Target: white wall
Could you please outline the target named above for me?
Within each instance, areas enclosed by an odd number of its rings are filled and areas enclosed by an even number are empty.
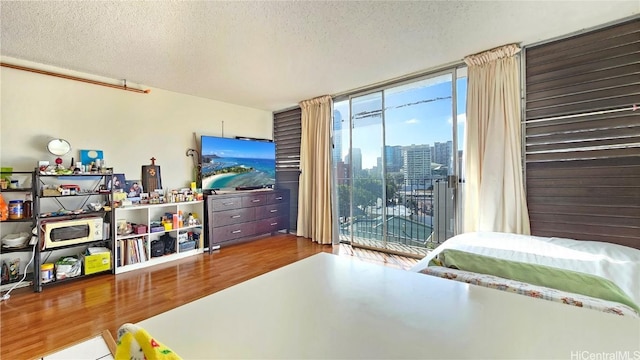
[[[48,160],[52,165],[56,157],[47,152],[46,143],[53,138],[64,138],[72,144],[72,151],[63,158],[65,166],[69,166],[72,157],[79,162],[79,149],[103,149],[106,163],[118,173],[124,173],[128,179],[141,179],[141,165],[148,165],[152,156],[161,168],[163,188],[168,189],[188,186],[193,176],[193,159],[185,155],[188,148],[199,148],[194,141],[193,134],[204,135],[272,138],[272,112],[151,88],[151,94],[142,94],[7,68],[0,66],[0,166],[11,167],[17,171],[32,171],[40,160]],[[2,56],[2,62],[117,84],[118,80],[104,78]],[[19,257],[22,274],[30,257],[30,253],[9,253],[2,256],[0,260],[9,261]],[[30,231],[28,224],[7,223],[2,226],[1,236],[14,232]],[[73,255],[74,249],[53,252],[48,260],[54,261],[63,255]],[[129,82],[129,87],[139,87]]]
[[[141,179],[141,166],[150,164],[150,158],[154,156],[161,169],[163,189],[188,186],[192,178],[193,160],[185,155],[187,148],[197,148],[192,135],[210,135],[231,137],[240,136],[272,139],[272,112],[230,104],[153,88],[150,94],[142,94],[2,67],[0,71],[1,90],[0,135],[0,165],[31,172],[39,160],[48,160],[53,164],[55,157],[46,151],[46,143],[52,138],[64,138],[72,144],[72,151],[63,157],[64,165],[69,166],[72,157],[79,162],[79,149],[102,149],[107,166],[113,167],[116,173],[124,173],[128,179]],[[118,79],[108,79],[6,57],[2,57],[3,62],[118,84]],[[128,87],[140,86],[128,82]]]

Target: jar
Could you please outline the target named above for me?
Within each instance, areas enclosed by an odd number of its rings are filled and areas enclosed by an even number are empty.
[[[23,201],[21,200],[12,200],[9,202],[8,209],[8,214],[9,212],[8,218],[12,220],[18,220],[23,218]]]
[[[47,283],[53,281],[54,279],[54,264],[52,263],[45,263],[41,265],[41,279],[43,283]]]

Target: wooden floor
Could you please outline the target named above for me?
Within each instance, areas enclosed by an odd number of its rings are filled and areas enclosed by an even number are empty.
[[[319,245],[309,240],[283,234],[225,247],[210,255],[206,254],[119,275],[104,275],[59,285],[48,286],[40,293],[34,293],[27,288],[14,290],[9,299],[0,303],[0,359],[25,359],[36,358],[68,346],[80,340],[100,334],[104,330],[109,330],[114,337],[119,326],[128,322],[134,323],[187,303],[320,252],[325,252],[392,267],[408,270],[417,260],[394,255],[388,255],[368,250],[356,249],[346,245]]]

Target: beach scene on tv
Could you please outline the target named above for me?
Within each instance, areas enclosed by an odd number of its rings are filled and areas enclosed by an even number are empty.
[[[275,184],[275,146],[274,142],[202,136],[201,140],[202,154],[202,163],[201,172],[203,189],[219,189],[243,187],[266,187]]]

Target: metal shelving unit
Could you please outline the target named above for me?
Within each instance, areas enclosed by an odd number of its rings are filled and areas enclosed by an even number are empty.
[[[24,232],[31,233],[36,221],[35,215],[37,211],[35,203],[35,173],[30,171],[15,171],[0,171],[0,176],[5,176],[18,175],[25,178],[25,179],[19,188],[12,188],[0,189],[0,192],[7,204],[12,200],[25,200],[26,194],[30,195],[32,203],[22,206],[30,206],[30,215],[19,219],[8,219],[0,222],[0,239],[12,233]],[[16,248],[12,247],[0,246],[0,257],[6,263],[7,257],[2,255],[21,253],[33,253],[35,244],[29,244],[28,240],[23,247]],[[25,269],[20,273],[16,279],[0,280],[0,291],[5,291],[11,288],[15,283],[20,282],[24,275],[28,270],[25,265]],[[34,270],[25,277],[25,283],[17,287],[22,287],[34,285],[34,274],[39,273]]]
[[[115,232],[115,223],[111,206],[113,202],[113,190],[106,188],[114,179],[112,168],[105,172],[93,173],[65,174],[57,174],[43,173],[36,169],[35,176],[35,192],[34,203],[39,210],[35,215],[37,226],[39,230],[39,240],[40,246],[36,246],[36,253],[34,261],[34,268],[39,269],[46,255],[47,262],[54,252],[78,248],[83,251],[92,246],[101,246],[109,248],[111,253],[110,258],[111,264],[108,270],[98,272],[85,275],[85,264],[82,264],[82,275],[57,280],[54,274],[54,281],[43,283],[39,276],[34,279],[35,291],[39,292],[46,286],[65,283],[87,277],[115,272],[113,249],[113,239]],[[88,219],[91,218],[101,218],[103,224],[102,239],[96,239],[48,247],[45,238],[47,224],[58,225],[76,220]],[[53,189],[65,187],[71,185],[78,190],[68,194],[56,193]],[[103,208],[97,211],[89,207],[93,203],[103,203]]]

